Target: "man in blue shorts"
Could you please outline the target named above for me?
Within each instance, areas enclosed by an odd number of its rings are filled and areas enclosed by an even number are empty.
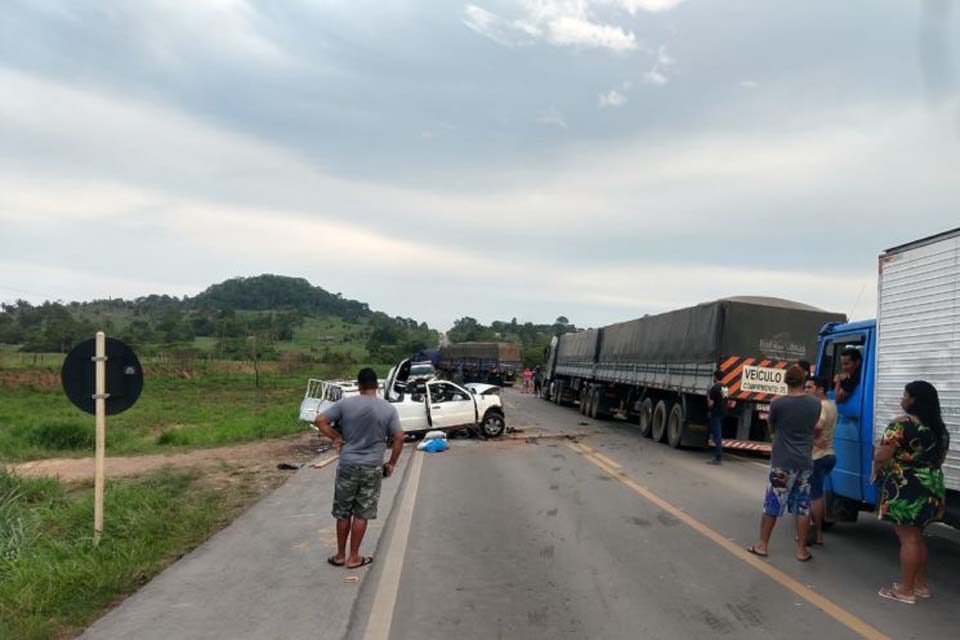
[[[803,563],[813,558],[806,548],[810,525],[810,483],[814,434],[821,412],[820,400],[804,393],[804,383],[808,374],[801,367],[794,365],[788,369],[785,378],[789,393],[776,399],[771,404],[768,420],[773,439],[769,480],[764,502],[759,542],[748,549],[751,553],[763,557],[768,556],[768,543],[778,518],[788,512],[796,516],[797,530],[797,543],[796,558]]]

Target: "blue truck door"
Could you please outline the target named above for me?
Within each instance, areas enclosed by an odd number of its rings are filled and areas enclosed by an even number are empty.
[[[840,370],[840,353],[849,346],[860,350],[863,356],[861,370],[861,382],[846,402],[837,404],[838,419],[835,431],[834,444],[837,457],[837,463],[829,478],[830,489],[835,494],[859,501],[864,500],[863,483],[863,473],[869,474],[869,469],[864,470],[863,453],[864,442],[872,443],[872,424],[863,422],[864,383],[867,373],[866,333],[837,335],[829,338],[823,345],[818,375],[827,378],[832,385],[833,378]],[[829,395],[833,397],[832,390]]]

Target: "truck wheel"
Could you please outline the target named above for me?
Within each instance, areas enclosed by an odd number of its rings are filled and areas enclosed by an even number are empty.
[[[652,428],[652,437],[655,442],[663,442],[666,435],[668,418],[670,411],[670,406],[666,400],[662,400],[657,403],[653,413]]]
[[[554,388],[554,395],[553,400],[554,404],[560,406],[562,403],[561,398],[562,400],[563,388],[563,383],[558,381]]]
[[[682,403],[678,402],[672,406],[667,422],[667,440],[669,445],[674,448],[680,448],[687,426]]]
[[[587,399],[588,395],[586,387],[582,387],[579,394],[579,411],[582,415],[586,415],[587,411]]]
[[[651,436],[653,419],[653,403],[651,398],[645,398],[641,404],[639,418],[640,435],[646,438]]]
[[[589,418],[597,420],[600,414],[599,408],[600,402],[600,393],[601,391],[599,387],[594,387],[590,396],[590,407]]]
[[[482,434],[487,438],[496,438],[502,436],[505,430],[505,423],[504,418],[501,414],[491,411],[486,414],[481,425]]]

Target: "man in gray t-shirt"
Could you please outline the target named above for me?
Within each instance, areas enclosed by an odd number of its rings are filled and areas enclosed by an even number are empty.
[[[327,560],[330,564],[351,569],[367,565],[373,561],[373,557],[360,557],[359,551],[369,520],[376,518],[382,477],[391,476],[402,452],[404,437],[396,407],[377,396],[378,381],[375,371],[365,368],[358,375],[360,395],[340,400],[318,416],[315,424],[322,434],[332,439],[340,455],[332,514],[337,520],[338,553]],[[389,462],[383,464],[387,438],[391,438],[391,456]],[[332,424],[339,424],[342,436],[333,429]],[[349,536],[350,554],[346,555],[346,545]]]
[[[774,400],[771,405],[768,420],[773,437],[769,479],[765,497],[759,542],[748,549],[753,554],[766,557],[769,540],[778,518],[788,512],[796,516],[798,533],[796,558],[803,563],[813,558],[806,549],[810,523],[810,484],[814,431],[820,416],[821,406],[819,400],[804,393],[805,372],[801,367],[794,365],[787,371],[785,378],[788,388],[788,394]]]

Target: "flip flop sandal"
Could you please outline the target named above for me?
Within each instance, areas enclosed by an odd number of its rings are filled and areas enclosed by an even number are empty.
[[[363,557],[360,564],[353,566],[344,565],[347,569],[351,570],[360,568],[369,565],[373,563],[374,559],[373,557]]]
[[[885,587],[878,590],[878,595],[886,599],[888,599],[911,605],[915,604],[916,599],[901,594],[892,587]]]
[[[797,557],[796,559],[800,562],[808,562],[812,560],[813,559],[813,555],[812,554],[808,554],[807,556],[803,558]]]
[[[755,545],[752,546],[747,548],[746,550],[750,553],[759,557],[765,558],[768,557],[768,553],[763,553],[756,550]]]
[[[925,599],[929,599],[932,595],[929,588],[914,588],[914,595],[919,598]],[[894,582],[892,588],[899,593],[900,589],[900,583]]]
[[[345,566],[345,560],[341,561],[337,561],[334,556],[327,558],[327,562],[331,565],[337,567],[341,567]]]

